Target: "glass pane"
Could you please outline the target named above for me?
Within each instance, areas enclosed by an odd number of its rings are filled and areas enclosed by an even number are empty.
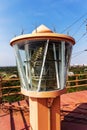
[[[31,58],[30,62],[31,72],[32,84],[32,88],[33,90],[37,90],[39,79],[42,65],[43,58],[44,52],[45,43],[43,43],[43,44],[38,42],[37,44],[32,44],[29,48],[31,49],[29,50],[31,53]]]
[[[56,70],[59,70],[59,61],[60,63],[59,56],[59,44],[57,43],[55,43],[56,50],[55,54],[56,52],[56,57],[57,57],[56,61],[55,60],[54,57],[53,44],[54,43],[50,42],[48,48],[48,50],[46,56],[45,65],[44,65],[42,77],[41,82],[41,91],[47,91],[57,89],[57,82],[56,75],[55,62],[56,62],[57,63],[58,67],[57,65],[58,69]],[[39,79],[40,81],[40,75],[42,67],[43,59],[44,58],[45,46],[46,41],[42,42],[42,43],[40,42],[39,44],[39,41],[37,45],[35,44],[34,43],[29,46],[29,52],[31,52],[31,58],[30,62],[31,70],[32,88],[32,90],[37,90]]]
[[[72,44],[70,43],[66,43],[65,52],[65,62],[66,66],[69,65],[71,56],[72,50]]]
[[[65,75],[64,80],[66,86],[66,81],[68,69],[70,64],[70,60],[72,51],[72,44],[70,43],[66,43],[65,46],[65,73],[64,77]]]
[[[58,89],[63,89],[65,85],[66,79],[67,68],[69,63],[69,61],[71,54],[72,46],[70,43],[57,41],[49,41],[47,47],[47,41],[36,41],[32,42],[29,42],[29,45],[28,42],[24,44],[18,44],[19,50],[16,50],[17,53],[19,53],[17,57],[18,57],[19,72],[20,74],[22,86],[24,86],[27,90],[36,91],[38,90],[39,82],[40,84],[40,91],[52,91]],[[41,74],[42,71],[42,76]],[[47,52],[46,50],[47,48]],[[41,79],[41,83],[40,81]]]
[[[15,50],[15,54],[18,68],[20,79],[21,83],[21,87],[26,88],[28,91],[29,87],[25,74],[24,67],[24,60],[22,59],[24,55],[21,53],[24,51],[21,50],[20,52],[19,49],[18,47],[20,47],[16,44],[13,46]]]

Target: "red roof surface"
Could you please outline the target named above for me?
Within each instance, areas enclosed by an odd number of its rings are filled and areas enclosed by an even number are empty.
[[[9,110],[4,108],[6,107],[4,105],[3,108],[5,109],[1,109],[0,112],[0,130],[29,130],[29,111],[28,113],[27,109],[22,109],[22,108],[21,106],[20,110],[16,107],[22,105],[23,105],[27,107],[28,107],[28,105],[26,101],[21,101],[19,102],[14,103],[10,104],[13,105],[13,107],[11,108],[14,108]],[[5,104],[7,107],[9,104]],[[15,104],[16,108],[14,107]]]
[[[61,96],[61,130],[87,130],[87,92],[86,90],[84,91],[77,92],[65,94]],[[24,100],[25,101],[20,101],[15,103],[9,104],[5,104],[5,106],[0,106],[1,110],[0,108],[0,130],[29,130],[29,112],[27,108],[28,108],[28,102]],[[10,105],[14,105],[11,107],[13,108],[9,110],[4,107]],[[19,108],[16,106],[22,106]],[[25,106],[25,107],[21,107],[23,106]],[[15,105],[16,107],[14,107]]]
[[[87,130],[87,91],[79,91],[81,92],[77,92],[65,94],[61,96],[61,113],[62,121],[61,126],[62,124],[62,130]]]

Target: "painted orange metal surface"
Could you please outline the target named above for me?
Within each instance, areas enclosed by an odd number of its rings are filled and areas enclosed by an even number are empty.
[[[31,41],[40,40],[47,40],[45,39],[49,40],[47,39],[51,40],[62,41],[60,40],[64,41],[63,40],[68,42],[72,42],[70,43],[75,44],[75,40],[71,37],[67,35],[55,33],[51,31],[51,30],[46,27],[40,26],[42,27],[38,27],[35,32],[35,29],[34,32],[30,34],[26,34],[18,36],[14,38],[10,41],[10,45],[13,45],[19,43],[21,44],[27,40],[33,40]]]
[[[51,101],[50,103],[48,98],[42,98],[44,99],[40,98],[29,98],[30,108],[30,126],[31,130],[60,130],[60,96],[57,97],[52,100],[52,103]]]
[[[39,98],[54,98],[63,94],[66,93],[66,88],[65,88],[62,90],[48,91],[43,91],[39,92],[35,91],[29,91],[23,88],[21,88],[21,93],[25,95],[31,97],[32,97],[36,98],[34,97]]]
[[[22,93],[26,95],[27,92],[27,96],[29,96],[30,112],[30,126],[31,130],[60,130],[60,95],[64,93],[66,90],[65,88],[64,90],[48,91],[42,92],[28,91],[30,92],[26,91],[26,93],[23,89],[22,92]]]

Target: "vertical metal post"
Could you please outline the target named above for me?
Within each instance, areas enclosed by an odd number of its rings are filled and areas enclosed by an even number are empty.
[[[26,56],[25,65],[26,77],[29,82],[29,72],[28,65],[29,67],[28,63],[29,64],[28,51],[28,44],[26,44],[25,47],[25,54]]]
[[[49,40],[48,39],[46,45],[44,49],[44,53],[42,65],[40,75],[38,86],[38,90],[36,91],[40,91],[41,81],[44,68],[46,58],[48,47]]]
[[[64,83],[65,73],[65,41],[61,41],[61,66],[60,77],[61,85],[61,89],[65,88],[64,87]]]
[[[55,43],[53,43],[53,48],[54,56],[55,64],[56,74],[57,86],[58,90],[60,88],[59,81],[58,68],[57,58],[56,53]]]
[[[60,60],[59,65],[59,77],[60,87],[61,89],[61,44],[59,44],[59,51],[58,49],[59,55],[59,62]]]
[[[27,80],[28,80],[31,87],[32,89],[32,85],[31,74],[30,61],[30,55],[29,48],[29,44],[26,44],[25,47],[26,60],[26,74]]]

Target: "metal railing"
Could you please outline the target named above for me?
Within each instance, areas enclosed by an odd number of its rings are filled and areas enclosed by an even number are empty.
[[[0,103],[3,97],[5,97],[17,95],[22,95],[20,91],[20,85],[19,78],[6,79],[2,79],[0,76]],[[73,74],[75,75],[68,76],[67,79],[66,88],[68,89],[73,88],[71,89],[76,88],[80,88],[78,87],[82,88],[80,87],[84,88],[82,87],[87,87],[87,74]],[[19,82],[18,84],[14,85],[15,83]]]
[[[73,88],[86,87],[87,85],[87,73],[85,74],[76,74],[69,76],[68,75],[66,87],[68,89],[69,88]]]

